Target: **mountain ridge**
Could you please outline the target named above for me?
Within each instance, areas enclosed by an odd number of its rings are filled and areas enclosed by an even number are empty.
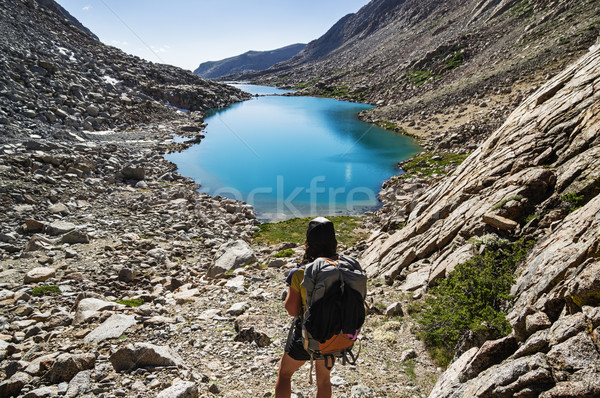
[[[252,71],[266,69],[278,63],[286,60],[294,56],[304,48],[306,44],[297,43],[273,50],[263,51],[249,51],[243,54],[216,61],[210,61],[202,63],[194,70],[194,74],[204,78],[216,79],[223,76],[246,73]]]

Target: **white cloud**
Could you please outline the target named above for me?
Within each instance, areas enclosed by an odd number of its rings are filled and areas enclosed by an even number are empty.
[[[85,5],[87,6],[83,7],[83,10],[86,11],[90,10],[92,7],[91,5]]]

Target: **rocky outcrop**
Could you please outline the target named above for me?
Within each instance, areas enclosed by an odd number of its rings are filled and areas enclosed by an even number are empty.
[[[400,288],[411,283],[411,275],[430,269],[437,269],[435,277],[451,271],[448,258],[472,242],[493,234],[500,238],[511,239],[521,236],[537,238],[537,243],[525,261],[513,290],[516,299],[508,316],[514,330],[510,342],[502,340],[465,352],[440,380],[430,397],[595,396],[599,385],[600,347],[598,343],[598,313],[600,309],[599,236],[600,220],[600,129],[600,42],[580,60],[543,86],[519,106],[500,128],[452,174],[427,190],[412,203],[405,201],[408,220],[404,228],[392,234],[382,233],[372,238],[372,244],[365,253],[362,262],[370,276],[382,275],[391,283],[398,283]]]
[[[562,194],[583,195],[584,202],[592,199],[597,193],[600,170],[597,163],[598,153],[598,132],[596,128],[598,107],[598,96],[595,90],[600,69],[599,49],[596,45],[586,57],[541,88],[518,108],[498,131],[465,161],[454,173],[419,196],[405,201],[403,210],[408,216],[408,223],[394,234],[382,233],[371,238],[373,243],[363,255],[363,264],[370,276],[383,275],[393,282],[405,268],[418,261],[424,261],[436,269],[455,249],[464,247],[471,238],[480,239],[487,234],[505,236],[532,233],[532,228],[523,221],[534,215],[539,218],[539,224],[549,227],[563,218],[568,211],[560,207]]]

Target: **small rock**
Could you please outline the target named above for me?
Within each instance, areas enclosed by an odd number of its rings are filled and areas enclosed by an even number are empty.
[[[198,389],[195,383],[191,382],[179,382],[168,388],[160,392],[157,396],[157,398],[198,398]]]
[[[159,346],[148,343],[134,343],[121,348],[113,354],[109,359],[115,370],[120,371],[130,371],[138,368],[164,366],[178,366],[184,362],[179,357],[171,352],[168,346]]]
[[[397,302],[390,305],[386,308],[385,315],[388,316],[404,316],[404,314],[402,308],[401,303]]]
[[[134,280],[135,278],[135,272],[131,269],[127,267],[123,267],[119,272],[118,276],[118,280],[124,282],[128,283]]]
[[[96,358],[93,354],[62,354],[57,357],[49,373],[45,376],[49,379],[51,383],[56,384],[62,382],[68,382],[79,372],[93,368],[95,364]]]
[[[504,217],[495,214],[487,213],[489,214],[484,214],[482,218],[483,222],[495,228],[502,230],[511,230],[515,229],[520,225],[514,221]]]
[[[220,390],[217,384],[213,383],[214,384],[211,384],[209,388],[209,392],[216,395],[220,393]]]
[[[55,276],[56,272],[55,268],[41,267],[37,267],[27,272],[27,273],[24,279],[24,283],[28,284],[29,283],[43,282]]]
[[[400,361],[403,362],[407,360],[416,358],[417,356],[417,354],[415,350],[413,349],[407,349],[402,352],[400,356]]]

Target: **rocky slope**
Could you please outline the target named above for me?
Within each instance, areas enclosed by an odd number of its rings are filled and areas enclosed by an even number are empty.
[[[245,97],[239,91],[201,79],[177,68],[149,63],[102,45],[53,11],[31,0],[0,2],[0,113],[0,339],[0,397],[119,397],[270,396],[290,319],[284,312],[281,300],[285,276],[303,255],[300,245],[249,248],[248,242],[257,228],[253,209],[244,203],[199,194],[193,181],[181,177],[161,155],[202,139],[203,109],[225,105]],[[399,317],[410,298],[376,280],[371,284],[368,302],[371,309],[363,333],[362,351],[358,368],[337,366],[332,379],[338,396],[425,395],[441,372],[429,360],[422,344],[413,342],[412,321]],[[294,381],[296,397],[312,391],[305,366]],[[278,250],[292,247],[295,255],[285,260],[273,258]],[[172,134],[191,136],[190,143],[173,144]],[[184,113],[165,103],[190,110]]]
[[[286,60],[298,54],[306,45],[304,44],[293,44],[285,47],[269,51],[249,51],[243,54],[218,61],[211,61],[202,63],[193,73],[203,78],[208,78],[213,79],[228,75],[240,74],[258,70],[264,70],[278,63]]]
[[[197,111],[227,105],[248,97],[244,93],[231,87],[209,82],[179,68],[151,63],[126,54],[115,48],[103,45],[47,6],[41,6],[35,1],[4,2],[0,3],[0,63],[2,67],[0,78],[0,127],[3,133],[0,140],[24,139],[33,134],[46,138],[54,136],[60,139],[80,131],[99,131],[111,129],[129,129],[132,125],[179,117],[174,107]]]
[[[266,71],[247,75],[243,78],[280,86],[300,88],[301,94],[322,95],[375,104],[377,108],[362,114],[362,118],[421,138],[425,146],[439,150],[472,151],[499,126],[513,109],[534,89],[576,59],[593,44],[598,34],[599,1],[453,1],[449,2],[408,0],[404,1],[374,0],[358,12],[342,19],[322,37],[312,42],[297,56]]]
[[[440,379],[430,397],[508,397],[517,396],[578,397],[598,395],[600,354],[598,314],[600,310],[598,261],[600,198],[599,140],[600,104],[600,41],[584,57],[536,91],[515,110],[502,126],[450,175],[412,198],[404,191],[397,191],[397,206],[392,210],[405,216],[406,225],[393,234],[382,233],[373,236],[361,261],[371,276],[383,275],[401,290],[413,291],[432,284],[452,271],[457,264],[476,255],[474,242],[490,236],[513,240],[519,237],[535,238],[537,242],[524,264],[512,291],[515,299],[508,316],[514,331],[510,336],[466,351]]]

